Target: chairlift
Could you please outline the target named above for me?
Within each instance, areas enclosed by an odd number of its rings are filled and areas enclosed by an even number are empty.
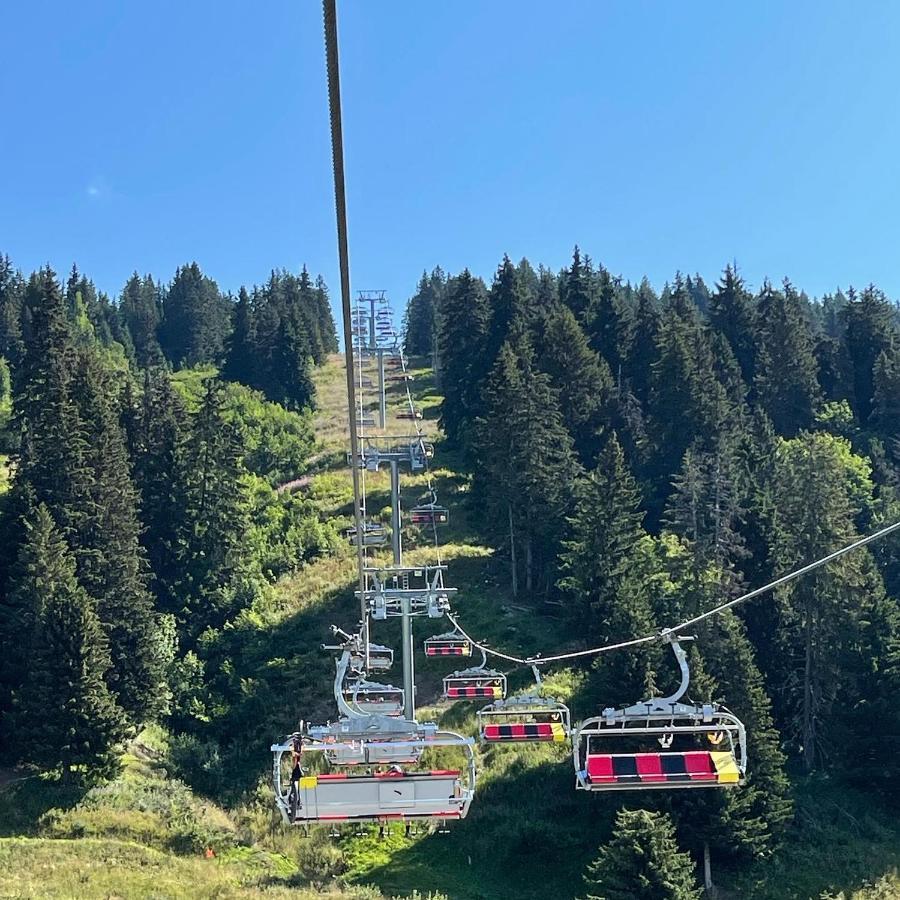
[[[716,704],[693,705],[680,702],[689,687],[688,656],[679,643],[692,638],[665,633],[663,637],[672,647],[681,670],[681,684],[669,697],[653,698],[623,709],[606,708],[602,714],[579,723],[573,734],[573,754],[577,789],[591,791],[654,790],[739,786],[744,780],[746,772],[746,737],[744,725],[733,713]],[[627,752],[609,753],[612,739],[619,739],[618,746]],[[660,749],[647,750],[650,739],[655,739]]]
[[[431,490],[430,494],[431,498],[430,502],[416,505],[410,509],[410,520],[411,524],[419,526],[441,526],[449,524],[449,511],[447,507],[441,506],[436,503],[437,498],[435,492]]]
[[[435,820],[440,823],[467,816],[475,791],[475,770],[472,740],[451,732],[437,732],[430,737],[382,742],[365,738],[358,740],[328,740],[326,728],[318,728],[326,734],[325,739],[311,739],[298,731],[281,744],[272,744],[274,800],[286,824],[307,825],[314,822],[341,823]],[[371,755],[371,751],[380,747],[391,757],[415,759],[429,747],[459,747],[464,751],[466,765],[464,771],[453,769],[405,771],[402,763],[394,763],[381,771],[370,771],[360,774],[330,771],[322,774],[310,774],[304,765],[310,753],[318,754],[327,761],[351,754],[375,761],[379,754]]]
[[[563,742],[568,738],[570,730],[570,712],[566,705],[554,699],[535,695],[522,695],[489,704],[478,711],[477,716],[480,738],[483,743]]]
[[[362,546],[367,547],[381,547],[387,545],[389,538],[388,532],[385,526],[378,523],[370,522],[363,522],[362,529]],[[345,531],[345,534],[350,543],[355,546],[359,543],[355,526],[352,526]]]
[[[375,418],[370,416],[363,416],[361,417],[357,417],[357,427],[375,427]]]
[[[343,692],[344,699],[350,707],[364,714],[369,714],[391,716],[402,715],[404,707],[404,693],[402,689],[391,685],[367,681],[363,678],[359,678],[344,687]]]
[[[444,676],[443,681],[443,692],[442,696],[446,699],[484,699],[499,700],[505,697],[507,689],[507,680],[505,674],[496,670],[487,668],[485,653],[482,649],[482,661],[480,665],[457,671]]]
[[[427,657],[454,656],[471,656],[473,648],[471,642],[458,631],[458,630],[428,637],[424,642],[424,652]]]
[[[403,420],[421,420],[423,416],[421,409],[417,407],[405,408],[397,412],[397,418]]]

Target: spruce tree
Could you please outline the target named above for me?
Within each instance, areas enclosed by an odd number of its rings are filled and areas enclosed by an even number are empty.
[[[472,445],[471,428],[479,413],[480,390],[487,373],[485,366],[485,345],[490,313],[484,284],[466,269],[449,286],[444,299],[438,345],[442,364],[443,397],[440,424],[448,440],[453,443]]]
[[[874,390],[871,423],[878,434],[886,440],[889,451],[895,459],[900,455],[900,403],[900,347],[880,352],[876,360],[873,375]]]
[[[650,395],[652,369],[658,358],[658,338],[660,326],[660,317],[657,307],[657,299],[649,283],[644,279],[638,289],[636,307],[633,319],[633,333],[626,362],[625,373],[633,393],[641,404],[647,404]]]
[[[135,271],[123,289],[119,304],[120,310],[134,347],[135,359],[138,366],[144,369],[160,365],[165,361],[157,335],[160,323],[160,311],[159,292],[151,276],[141,277]]]
[[[248,385],[254,385],[256,378],[257,348],[256,347],[252,308],[249,295],[243,285],[240,289],[236,307],[234,327],[228,342],[226,356],[221,375],[224,380],[239,382]]]
[[[525,329],[528,316],[526,309],[526,294],[516,267],[512,264],[508,256],[504,256],[503,260],[497,270],[489,294],[489,300],[491,315],[486,342],[485,358],[489,367],[496,360],[500,349],[510,337],[514,337]]]
[[[208,627],[219,628],[237,611],[252,602],[259,579],[258,566],[246,552],[248,530],[247,489],[244,479],[242,438],[238,428],[225,418],[222,384],[210,379],[201,407],[192,419],[183,452],[184,494],[180,500],[178,582],[176,590],[181,604],[178,619],[188,647]]]
[[[811,425],[820,400],[820,389],[817,380],[817,363],[814,352],[814,343],[799,295],[787,280],[782,291],[777,291],[767,281],[758,299],[757,312],[757,355],[754,386],[755,394],[779,434],[790,436]]]
[[[755,358],[756,350],[754,344],[755,322],[753,297],[746,289],[744,281],[738,274],[736,268],[728,264],[710,299],[709,319],[712,325],[727,341],[739,365],[743,379],[749,386],[753,383],[755,371]]]
[[[653,632],[654,623],[649,598],[638,564],[641,543],[647,538],[643,529],[640,491],[625,462],[622,450],[613,431],[600,455],[595,469],[577,482],[574,509],[568,520],[568,532],[560,557],[560,587],[572,616],[591,639],[604,643]],[[655,647],[647,651],[642,648],[634,652],[598,660],[603,688],[631,697],[633,702],[650,694],[653,682],[653,671],[659,655]]]
[[[225,339],[230,328],[230,311],[228,302],[223,299],[215,282],[203,275],[197,262],[177,268],[173,281],[165,293],[162,304],[163,318],[159,330],[159,341],[167,358],[174,367],[192,366],[203,363],[218,363],[223,353]]]
[[[25,285],[20,272],[14,269],[10,257],[0,253],[0,356],[15,366],[18,362],[23,349],[21,324],[23,300]]]
[[[583,463],[587,463],[596,451],[598,433],[602,427],[602,414],[611,401],[614,389],[612,375],[603,358],[590,348],[586,335],[570,310],[559,304],[547,317],[544,328],[543,351],[538,361],[539,368],[548,375],[557,394],[564,422],[573,440],[577,454]]]
[[[602,265],[594,275],[595,285],[589,307],[585,315],[585,324],[591,347],[599,353],[609,366],[618,384],[622,380],[624,366],[629,354],[633,326],[631,312],[624,298],[619,284]]]
[[[617,815],[612,840],[602,847],[596,860],[590,865],[584,878],[586,887],[585,900],[699,900],[701,893],[696,881],[693,862],[688,854],[679,851],[673,824],[668,815],[642,810],[621,809]]]
[[[314,289],[314,306],[319,322],[325,353],[337,353],[339,349],[336,328],[327,287],[324,280],[321,276],[317,276]],[[304,265],[303,274],[307,271]]]
[[[84,447],[82,461],[89,474],[86,495],[79,503],[77,526],[71,537],[80,583],[97,602],[97,612],[106,633],[113,665],[110,686],[135,725],[157,718],[166,708],[165,672],[168,665],[167,649],[158,632],[158,622],[148,584],[148,566],[139,540],[138,497],[130,475],[130,469],[112,386],[95,354],[81,354],[72,384],[72,400],[77,410]]]
[[[870,284],[860,295],[850,291],[849,301],[839,314],[844,330],[844,342],[847,371],[846,380],[850,390],[851,404],[859,422],[865,425],[872,411],[875,392],[875,368],[877,359],[881,353],[893,351],[898,344],[898,332],[894,320],[895,310],[882,292]]]
[[[579,321],[583,321],[592,302],[594,285],[590,268],[584,264],[577,244],[574,249],[572,263],[568,270],[562,270],[559,281],[559,297],[561,302],[569,308]]]
[[[21,549],[13,591],[21,608],[29,610],[28,629],[21,637],[28,649],[28,676],[13,695],[13,713],[9,716],[10,734],[22,761],[44,768],[61,767],[64,781],[76,770],[79,775],[107,774],[115,765],[115,749],[125,735],[123,715],[105,681],[111,666],[106,638],[92,601],[76,579],[75,562],[46,507],[41,505],[26,520],[26,540]]]
[[[808,771],[832,761],[837,747],[854,744],[844,712],[860,698],[860,681],[870,664],[879,664],[873,656],[860,654],[867,621],[884,609],[884,585],[868,551],[863,548],[778,590],[775,671],[769,674],[778,688],[779,712],[787,733]],[[773,572],[785,572],[823,556],[858,537],[854,521],[863,506],[872,503],[871,467],[868,461],[854,454],[846,440],[825,433],[802,434],[779,447],[772,484],[779,508],[770,540]]]
[[[157,608],[165,613],[178,614],[183,611],[178,592],[181,543],[180,523],[183,512],[182,504],[186,493],[186,474],[183,462],[183,444],[186,427],[186,414],[178,394],[173,388],[167,370],[157,369],[145,373],[143,392],[135,418],[132,454],[132,473],[140,499],[141,541],[149,560],[150,586],[156,598]]]
[[[521,333],[502,346],[483,393],[483,417],[478,420],[476,452],[484,462],[478,472],[479,484],[497,521],[508,525],[514,588],[517,576],[516,553],[521,550],[524,566],[526,591],[536,589],[539,577],[549,575],[548,565],[555,555],[556,543],[561,535],[569,485],[576,471],[570,438],[563,424],[558,405],[547,376],[535,369],[531,347],[525,334]],[[544,590],[550,589],[545,578]]]

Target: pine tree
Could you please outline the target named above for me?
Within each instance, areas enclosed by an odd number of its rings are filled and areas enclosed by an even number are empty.
[[[647,538],[642,527],[643,513],[640,509],[640,491],[625,462],[622,450],[613,431],[599,457],[596,469],[577,483],[574,510],[568,521],[568,535],[560,555],[560,588],[573,616],[590,637],[604,643],[651,632],[654,624],[648,595],[637,564],[641,542]],[[602,686],[637,699],[650,695],[658,652],[652,647],[649,653],[644,651],[599,660]]]
[[[480,391],[487,372],[485,368],[485,344],[490,313],[484,284],[466,269],[449,286],[444,299],[438,345],[442,364],[443,397],[440,424],[449,441],[456,444],[471,444],[471,428],[479,412]]]
[[[166,357],[174,367],[181,367],[219,361],[223,352],[225,339],[230,328],[230,306],[221,296],[215,282],[203,275],[198,264],[195,262],[177,269],[173,281],[163,297],[163,319],[159,329],[159,340]]]
[[[180,499],[178,582],[177,590],[181,605],[179,621],[188,646],[208,627],[220,628],[233,613],[252,602],[260,575],[246,552],[247,531],[247,488],[243,478],[242,441],[238,428],[226,420],[221,384],[210,379],[201,408],[192,419],[190,432],[185,443],[182,466],[185,476],[184,496]]]
[[[757,354],[754,387],[759,402],[765,410],[779,434],[790,436],[811,425],[820,399],[820,390],[817,380],[817,363],[814,352],[814,343],[799,295],[786,280],[783,292],[775,290],[767,281],[758,299],[757,316]]]
[[[21,549],[13,591],[21,608],[29,610],[28,630],[21,636],[28,648],[28,676],[14,694],[9,730],[21,760],[45,768],[61,767],[64,781],[77,769],[86,768],[86,775],[107,774],[115,765],[115,748],[124,736],[124,718],[104,680],[110,669],[110,659],[105,635],[90,599],[75,577],[75,564],[46,507],[42,505],[26,520],[27,538]]]
[[[433,356],[435,349],[435,340],[439,330],[439,308],[442,301],[443,273],[437,266],[430,276],[424,271],[418,283],[416,293],[409,299],[404,317],[404,349],[407,354],[412,355]]]
[[[597,859],[589,866],[584,879],[587,889],[584,900],[699,900],[701,892],[696,882],[693,864],[689,855],[679,851],[673,824],[668,815],[642,810],[621,809],[617,814],[613,837],[607,845],[601,848]]]
[[[709,331],[700,324],[694,305],[681,283],[677,281],[664,315],[657,342],[657,359],[652,368],[648,412],[650,423],[651,455],[647,473],[654,487],[653,495],[649,498],[652,512],[658,508],[667,490],[668,481],[677,470],[689,445],[696,440],[708,441],[724,427],[733,411],[725,390],[716,375],[716,362],[712,351]]]
[[[320,275],[316,277],[314,292],[314,304],[320,325],[320,329],[326,353],[337,353],[339,348],[335,323],[333,316],[327,287],[324,280]],[[306,273],[305,265],[302,272]]]
[[[252,309],[248,292],[241,286],[236,307],[234,328],[228,342],[226,357],[221,376],[224,380],[238,382],[252,386],[256,381],[257,351]]]
[[[0,253],[0,355],[13,365],[17,364],[23,350],[21,324],[23,300],[25,285],[20,272],[14,269],[10,257]]]
[[[186,414],[166,370],[157,369],[146,372],[140,406],[136,413],[132,446],[132,469],[134,481],[140,497],[141,542],[149,562],[151,588],[156,598],[158,609],[165,613],[179,614],[184,612],[177,591],[179,579],[180,529],[179,525],[183,511],[182,502],[186,493],[186,475],[182,458],[182,446],[186,424]]]
[[[507,340],[523,331],[527,322],[526,295],[518,273],[507,255],[498,268],[489,292],[489,302],[491,314],[485,350],[485,358],[489,367],[496,360],[500,349]]]
[[[118,305],[134,346],[135,360],[140,369],[161,365],[165,360],[157,336],[160,323],[160,311],[159,292],[151,276],[142,279],[136,271],[128,281],[123,289]]]
[[[135,725],[157,718],[166,708],[165,672],[168,665],[167,650],[158,633],[158,623],[148,585],[147,561],[139,541],[138,498],[131,477],[125,444],[109,379],[93,352],[80,356],[70,394],[77,410],[84,446],[82,461],[89,474],[85,496],[77,501],[77,525],[71,537],[80,583],[97,602],[97,612],[106,633],[113,665],[110,686]]]
[[[624,299],[619,285],[605,268],[601,267],[594,275],[595,285],[589,307],[585,315],[585,323],[591,346],[608,364],[617,382],[621,380],[624,365],[628,357],[633,325],[630,311]]]
[[[894,319],[894,310],[884,294],[870,284],[858,297],[855,292],[850,292],[848,304],[841,310],[840,321],[844,328],[843,340],[846,353],[847,383],[851,390],[851,404],[859,422],[866,424],[872,411],[875,391],[875,366],[880,353],[891,352],[898,343],[898,334]]]
[[[559,281],[559,293],[560,301],[570,309],[579,321],[583,321],[592,302],[594,285],[590,268],[584,265],[579,248],[576,244],[573,253],[572,264],[568,270],[562,270]]]
[[[573,440],[578,457],[586,464],[596,451],[597,437],[602,427],[601,415],[610,402],[614,391],[612,374],[602,357],[590,348],[587,338],[572,312],[565,306],[559,305],[549,314],[544,327],[543,351],[538,361],[539,368],[547,374],[557,395],[564,422]]]
[[[652,369],[658,358],[660,318],[657,306],[657,299],[649,283],[644,279],[637,292],[637,303],[633,323],[633,333],[626,362],[625,372],[632,391],[641,404],[647,404],[650,395]]]
[[[561,533],[568,486],[576,471],[570,438],[563,424],[558,405],[546,375],[536,370],[530,345],[525,334],[521,333],[502,347],[483,392],[484,416],[478,420],[476,452],[485,463],[478,470],[480,485],[497,520],[507,523],[512,557],[513,584],[515,590],[517,573],[517,549],[521,548],[524,559],[526,591],[535,590],[539,575],[549,575],[547,565],[555,557],[555,545]]]
[[[873,405],[871,421],[878,434],[884,437],[895,459],[900,449],[900,388],[900,347],[888,351],[882,351],[878,356],[875,363],[873,377],[874,386]]]
[[[867,620],[883,605],[884,588],[868,550],[859,550],[777,591],[779,626],[774,634],[778,652],[773,655],[777,669],[770,676],[778,687],[779,712],[789,736],[809,771],[830,760],[838,747],[852,744],[843,712],[854,705],[860,696],[859,679],[873,659],[859,653]],[[782,444],[776,457],[773,487],[779,503],[771,539],[773,571],[784,572],[821,557],[858,537],[854,522],[862,506],[871,503],[872,488],[870,462],[853,454],[848,441],[825,433],[804,434]]]
[[[735,567],[747,554],[740,528],[746,513],[743,503],[744,490],[735,447],[726,435],[720,435],[713,450],[705,451],[694,445],[686,451],[681,468],[672,481],[673,489],[662,520],[667,527],[686,541],[691,550],[698,572],[713,566],[726,590],[732,592],[742,584],[742,577]]]

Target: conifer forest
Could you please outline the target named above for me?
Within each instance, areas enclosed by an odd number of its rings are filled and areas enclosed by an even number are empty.
[[[270,742],[332,715],[333,655],[321,649],[331,623],[354,624],[353,499],[347,465],[345,373],[327,287],[308,272],[279,271],[232,297],[192,262],[166,280],[134,274],[112,299],[79,270],[24,273],[0,255],[0,407],[4,478],[0,522],[1,886],[10,896],[312,896],[325,889],[350,897],[701,897],[894,897],[900,848],[895,741],[900,735],[900,543],[890,536],[693,627],[688,652],[692,703],[725,703],[746,727],[747,777],[734,789],[593,794],[573,791],[571,749],[565,742],[477,746],[478,786],[469,816],[448,829],[391,830],[371,823],[332,838],[328,827],[284,828],[272,805]],[[389,413],[404,409],[408,387],[434,451],[431,490],[452,512],[441,541],[461,624],[486,645],[520,655],[566,653],[660,632],[900,519],[900,312],[874,284],[813,298],[788,280],[750,288],[732,264],[713,282],[678,272],[663,286],[628,283],[577,247],[561,272],[504,257],[493,274],[423,272],[397,327],[409,374],[386,389]],[[577,720],[674,690],[678,670],[662,642],[543,666],[543,690],[565,702]],[[419,659],[416,703],[444,727],[475,735],[477,702],[441,697],[442,660]],[[390,522],[388,482],[375,472],[368,487],[368,516]],[[428,562],[429,530],[409,523],[403,540],[417,565]],[[507,666],[510,696],[529,690],[529,668]],[[411,503],[427,489],[420,475],[403,488]]]

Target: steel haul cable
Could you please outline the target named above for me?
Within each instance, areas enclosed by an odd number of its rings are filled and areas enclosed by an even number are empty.
[[[368,620],[365,595],[366,588],[359,466],[359,444],[356,427],[356,406],[351,311],[348,236],[339,71],[336,0],[323,0],[323,7],[333,171],[340,274],[342,315],[344,334],[344,350],[347,381],[350,444],[354,505],[354,522],[357,540],[357,571],[359,583],[364,650],[368,666]]]
[[[536,655],[523,658],[495,650],[475,640],[464,631],[454,615],[447,616],[465,638],[483,652],[519,665],[538,666],[571,659],[597,655],[615,650],[628,648],[655,641],[667,634],[676,634],[704,620],[803,576],[853,551],[882,538],[900,529],[900,520],[837,550],[800,568],[783,575],[764,585],[725,603],[719,605],[677,625],[654,634],[593,648],[550,656]]]

